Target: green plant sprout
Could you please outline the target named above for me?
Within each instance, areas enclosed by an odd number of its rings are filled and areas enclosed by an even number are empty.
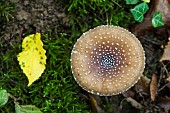
[[[126,4],[137,4],[138,2],[138,0],[126,0]]]
[[[156,12],[153,14],[152,21],[152,25],[155,27],[159,27],[164,26],[164,23],[162,19],[162,13],[160,12]]]
[[[134,9],[130,9],[131,12],[135,20],[139,22],[142,22],[144,18],[144,14],[149,10],[149,8],[146,2],[142,2],[144,3],[138,4],[137,7],[136,5]]]
[[[19,100],[12,95],[7,93],[7,91],[3,89],[0,89],[0,107],[4,106],[8,101],[8,99],[9,97],[13,99],[14,100],[15,108],[15,113],[42,113],[40,110],[40,109],[33,105],[18,105],[20,104],[16,101]]]
[[[6,90],[0,89],[0,107],[1,107],[7,103],[8,99],[8,94]]]

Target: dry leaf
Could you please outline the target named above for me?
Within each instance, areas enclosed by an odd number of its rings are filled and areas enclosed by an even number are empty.
[[[154,101],[157,93],[157,77],[155,73],[154,75],[153,73],[152,78],[150,85],[150,92],[151,100]]]
[[[130,90],[128,90],[124,92],[123,91],[122,95],[127,98],[129,97],[133,98],[135,96],[135,92]]]
[[[141,109],[142,107],[142,105],[132,98],[130,97],[125,99],[127,100],[126,101],[131,103],[132,106],[138,109]]]
[[[168,43],[165,47],[164,52],[161,59],[160,58],[160,62],[164,61],[165,60],[170,60],[170,36],[169,39]]]
[[[168,111],[169,109],[170,111],[170,98],[168,97],[165,98],[161,97],[158,102],[158,105],[164,109]]]
[[[95,95],[93,95],[89,94],[89,98],[93,111],[93,113],[105,113],[103,109],[97,104],[100,104],[101,102],[101,98],[99,96]]]
[[[169,82],[170,82],[170,75],[166,80]]]
[[[149,95],[149,88],[150,82],[151,80],[145,76],[144,75],[142,76],[141,77],[137,83],[135,84],[135,88],[136,92],[147,95]]]
[[[29,86],[36,80],[40,77],[43,72],[45,68],[46,60],[45,52],[46,52],[43,48],[43,44],[41,40],[40,39],[40,33],[35,33],[37,34],[28,35],[30,36],[25,37],[22,43],[22,52],[18,54],[18,56],[17,57],[21,68],[26,75],[29,81],[28,87]]]

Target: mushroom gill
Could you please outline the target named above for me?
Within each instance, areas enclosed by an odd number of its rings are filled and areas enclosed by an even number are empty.
[[[102,96],[109,96],[118,94],[123,92],[127,90],[133,86],[138,80],[141,76],[143,72],[145,63],[145,57],[143,48],[140,42],[135,36],[125,29],[117,26],[106,25],[102,25],[90,30],[85,33],[78,39],[73,48],[71,55],[71,67],[73,75],[78,84],[84,89],[90,93]]]

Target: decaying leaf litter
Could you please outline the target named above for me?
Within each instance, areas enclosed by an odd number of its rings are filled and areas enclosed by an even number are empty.
[[[148,19],[146,19],[141,23],[140,23],[134,27],[129,28],[131,32],[135,34],[139,39],[143,45],[146,53],[146,63],[145,70],[144,74],[140,80],[134,87],[120,95],[109,97],[100,97],[95,95],[91,95],[86,92],[80,92],[79,96],[84,98],[88,100],[91,105],[91,106],[96,113],[116,113],[137,111],[142,113],[145,112],[160,112],[160,113],[164,112],[168,112],[170,108],[170,99],[169,90],[170,92],[169,73],[170,69],[169,58],[168,56],[170,55],[168,50],[169,48],[168,40],[169,36],[168,23],[169,18],[168,12],[170,11],[164,11],[165,8],[169,8],[169,2],[166,0],[161,1],[157,0],[152,0],[153,3],[150,4],[150,8],[149,12],[144,16]],[[152,13],[156,11],[164,12],[163,13],[163,19],[165,23],[165,26],[160,28],[155,29],[151,24],[150,16],[148,15],[154,14]],[[160,6],[164,6],[164,7],[160,7]],[[148,21],[149,19],[149,22],[145,22]]]

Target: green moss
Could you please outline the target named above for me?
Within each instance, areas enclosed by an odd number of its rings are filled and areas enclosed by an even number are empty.
[[[72,33],[75,34],[74,32],[77,30],[83,32],[87,31],[87,30],[96,26],[104,24],[121,26],[123,27],[127,27],[133,24],[134,22],[132,15],[131,15],[129,10],[131,6],[129,4],[128,7],[125,3],[125,1],[119,0],[70,0],[69,3],[66,2],[68,1],[64,1],[68,4],[66,7],[66,11],[69,17],[69,24],[72,29]]]
[[[0,15],[1,19],[0,20],[4,22],[5,21],[9,21],[10,18],[14,16],[13,15],[15,5],[8,2],[0,1]]]
[[[44,48],[46,49],[47,61],[46,69],[44,73],[42,75],[39,80],[38,80],[29,87],[27,87],[28,82],[26,77],[22,72],[22,71],[19,67],[19,65],[16,57],[18,52],[22,49],[19,45],[15,45],[16,48],[12,48],[4,53],[1,53],[2,57],[1,58],[2,64],[4,68],[2,68],[0,79],[0,85],[3,89],[7,89],[8,93],[10,93],[16,97],[21,97],[20,105],[21,104],[25,104],[23,105],[30,104],[35,105],[40,108],[44,112],[48,112],[67,113],[76,113],[84,111],[87,113],[90,112],[89,107],[86,100],[82,98],[77,94],[81,90],[75,82],[71,72],[69,58],[70,60],[70,53],[73,45],[72,41],[68,39],[67,35],[57,37],[49,36],[48,34],[44,34],[42,38],[44,41]],[[14,110],[14,105],[11,99],[3,108],[3,110],[7,112],[9,111],[10,113]],[[13,106],[13,107],[9,107],[9,106]]]
[[[2,31],[4,28],[6,23],[12,18],[13,18],[13,14],[15,7],[15,5],[5,1],[1,0],[0,3],[0,22],[1,26],[0,27],[0,32],[1,30],[0,34],[0,36]]]

